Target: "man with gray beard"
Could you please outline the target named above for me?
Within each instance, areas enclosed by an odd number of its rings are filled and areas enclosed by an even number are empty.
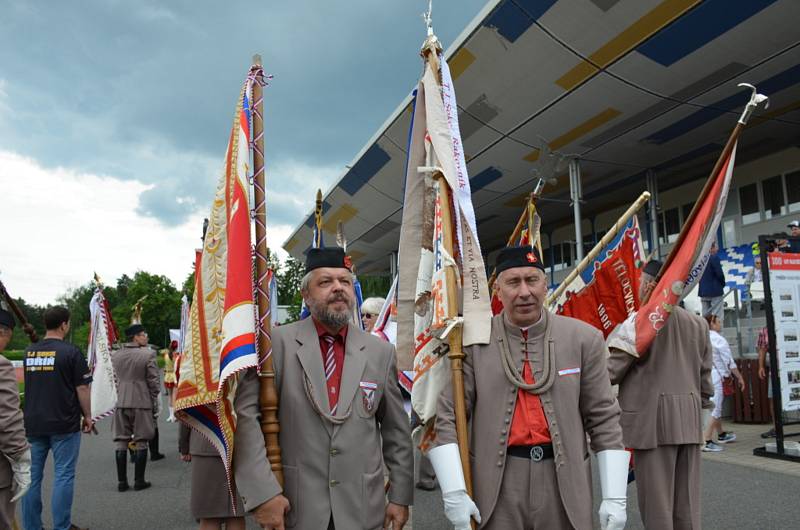
[[[412,474],[413,462],[409,423],[398,387],[394,345],[349,325],[355,300],[349,260],[340,248],[309,249],[301,292],[311,316],[299,322],[275,328],[272,335],[272,354],[279,400],[280,441],[284,480],[283,486],[279,485],[267,460],[260,423],[259,384],[256,370],[251,369],[241,378],[235,401],[238,422],[234,440],[233,468],[236,484],[245,507],[263,528],[281,530],[287,527],[300,530],[404,528],[413,494]],[[388,470],[389,486],[384,488],[384,465]]]

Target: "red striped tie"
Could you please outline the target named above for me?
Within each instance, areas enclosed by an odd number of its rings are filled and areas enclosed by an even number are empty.
[[[325,358],[325,370],[326,382],[330,382],[331,379],[336,370],[336,362],[334,349],[335,337],[331,335],[327,334],[322,337],[328,345],[328,347]],[[328,395],[332,414],[336,413],[338,402],[338,396],[335,389],[329,386],[328,387]]]

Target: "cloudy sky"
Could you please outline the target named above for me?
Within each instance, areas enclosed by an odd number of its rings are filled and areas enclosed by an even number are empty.
[[[421,67],[418,51],[425,32],[420,16],[428,0],[253,0],[230,3],[207,0],[120,0],[50,1],[0,0],[0,225],[0,277],[12,294],[36,303],[53,303],[58,295],[90,280],[94,270],[108,283],[139,270],[168,275],[178,286],[189,272],[222,163],[236,100],[254,52],[262,55],[265,70],[275,76],[265,93],[265,134],[268,186],[269,246],[277,249],[312,207],[316,188],[329,189],[342,171],[416,83]],[[446,48],[476,15],[486,0],[436,0],[433,26]]]

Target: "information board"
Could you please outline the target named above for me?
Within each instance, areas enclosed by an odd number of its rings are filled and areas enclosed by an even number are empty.
[[[768,266],[772,306],[774,319],[778,367],[772,367],[778,370],[781,392],[781,399],[784,411],[800,410],[800,253],[770,252],[768,256],[769,262]]]

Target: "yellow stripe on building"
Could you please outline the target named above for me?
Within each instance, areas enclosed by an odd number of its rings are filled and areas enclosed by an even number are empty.
[[[587,120],[554,140],[548,144],[551,150],[555,151],[571,143],[595,129],[603,125],[621,114],[619,110],[612,108],[608,108]],[[535,149],[525,156],[524,160],[531,162],[537,161],[539,157],[539,150]]]
[[[475,55],[470,52],[466,47],[461,47],[448,62],[452,79],[456,80],[476,59]]]
[[[665,0],[589,56],[589,61],[582,61],[555,82],[566,90],[570,90],[594,75],[599,71],[595,65],[604,68],[620,57],[627,53],[700,2],[702,0]]]
[[[344,204],[333,212],[325,216],[325,220],[322,226],[324,231],[332,234],[336,233],[337,224],[340,220],[343,224],[355,217],[358,212],[359,211],[349,204]]]

